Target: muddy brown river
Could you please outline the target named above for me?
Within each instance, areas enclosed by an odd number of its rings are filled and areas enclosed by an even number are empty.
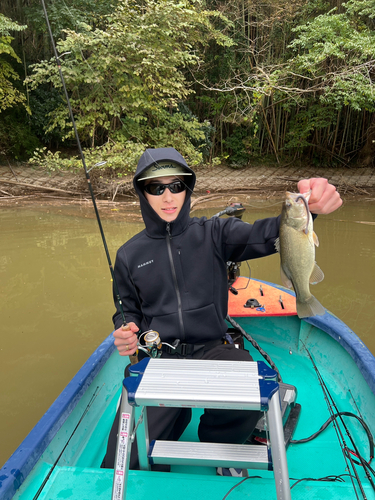
[[[110,273],[92,207],[88,205],[83,207],[75,206],[58,207],[38,206],[0,209],[0,316],[1,320],[0,365],[0,467],[5,462],[94,350],[112,331],[111,317],[114,311],[112,301]],[[321,243],[315,258],[326,275],[323,282],[311,288],[312,292],[324,306],[345,322],[364,342],[375,355],[374,319],[375,301],[375,200],[347,201],[342,208],[331,215],[318,217],[314,227]],[[107,210],[102,220],[112,260],[118,247],[143,227],[136,208],[129,214],[129,209]],[[249,262],[252,277],[280,284],[278,255]],[[257,200],[248,204],[244,219],[251,222],[259,218],[280,214],[281,202]],[[196,211],[193,215],[212,215],[224,207]],[[241,274],[249,275],[248,265],[242,263]]]

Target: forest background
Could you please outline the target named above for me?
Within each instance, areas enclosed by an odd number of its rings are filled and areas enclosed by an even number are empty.
[[[145,148],[174,146],[192,165],[224,163],[236,168],[264,162],[282,165],[295,161],[331,166],[368,166],[373,164],[375,153],[375,0],[220,0],[47,0],[46,4],[87,165],[105,162],[100,168],[117,177],[134,170],[138,158]],[[81,168],[72,128],[40,0],[0,0],[0,162],[10,159],[44,167],[49,170]]]

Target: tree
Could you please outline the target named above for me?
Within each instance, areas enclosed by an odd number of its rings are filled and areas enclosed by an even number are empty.
[[[222,107],[213,107],[211,97],[206,90],[200,98],[219,114],[216,124],[221,133],[217,140],[223,150],[232,158],[240,158],[239,164],[246,164],[254,154],[274,153],[278,161],[281,155],[287,153],[297,155],[308,153],[320,159],[322,152],[336,161],[346,163],[352,159],[366,140],[364,132],[371,122],[375,107],[374,80],[375,58],[375,0],[352,0],[335,2],[335,6],[319,0],[291,2],[287,3],[283,0],[264,2],[244,0],[235,3],[212,0],[234,23],[232,36],[237,46],[222,50],[221,58],[223,71],[201,76],[207,90],[220,93]]]
[[[85,23],[79,23],[79,30],[65,30],[65,38],[58,41],[58,51],[63,54],[63,70],[80,136],[92,147],[113,144],[138,145],[136,156],[146,146],[154,147],[175,146],[194,163],[201,162],[201,155],[194,145],[205,139],[204,125],[180,105],[193,90],[189,87],[184,71],[202,63],[201,49],[212,39],[217,43],[230,45],[231,41],[212,26],[211,19],[220,13],[204,10],[202,0],[151,0],[144,2],[127,0],[120,3],[111,15],[104,16],[101,27],[93,27]],[[55,61],[43,61],[34,66],[34,72],[29,80],[34,88],[42,83],[51,82],[55,88],[60,88]],[[66,106],[63,102],[60,107],[49,115],[48,129],[61,129],[67,139],[72,134]],[[120,160],[127,163],[126,157]]]
[[[13,39],[10,35],[10,31],[19,31],[24,30],[27,26],[22,26],[1,14],[0,15],[0,113],[5,110],[14,106],[20,103],[25,104],[26,100],[24,93],[14,87],[14,81],[19,80],[19,75],[14,69],[9,61],[14,60],[20,63],[21,61],[15,52],[11,45]]]

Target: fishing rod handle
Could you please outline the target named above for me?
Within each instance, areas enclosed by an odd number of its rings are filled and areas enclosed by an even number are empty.
[[[133,355],[129,355],[129,360],[130,358],[131,365],[138,363],[138,348],[137,350]],[[130,327],[127,323],[122,325],[122,330],[125,331],[129,331],[130,329]]]

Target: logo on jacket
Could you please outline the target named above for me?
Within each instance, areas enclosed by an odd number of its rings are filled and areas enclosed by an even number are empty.
[[[138,265],[138,266],[136,267],[141,268],[150,264],[155,263],[153,262],[155,261],[152,260],[148,261]]]

